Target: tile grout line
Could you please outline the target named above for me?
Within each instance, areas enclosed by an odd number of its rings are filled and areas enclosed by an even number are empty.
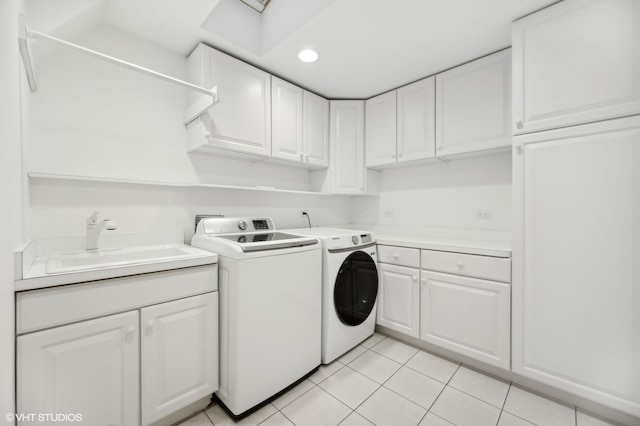
[[[429,412],[437,400],[444,391],[448,384],[459,369],[462,364],[458,364],[455,371],[454,371],[449,379],[442,389],[438,394],[418,423],[418,426],[422,422]],[[419,348],[417,352],[402,365],[403,366],[409,369],[432,379],[440,383],[443,383],[438,380],[434,378],[419,371],[415,370],[408,366],[406,364],[418,354],[423,348]],[[392,378],[390,377],[385,383]],[[448,422],[448,420],[443,418],[444,420]],[[389,389],[391,391],[395,393],[393,390]],[[396,371],[394,375],[398,372]],[[434,415],[438,415],[434,413]],[[441,418],[443,417],[437,416]]]
[[[507,392],[501,406],[497,406],[474,395],[469,393],[466,391],[450,384],[450,382],[461,367],[469,368],[463,363],[461,363],[449,380],[445,385],[445,387],[448,386],[466,395],[500,410],[501,413],[504,408],[509,391],[511,388],[512,382],[506,382],[499,380],[503,383],[508,383],[508,388]],[[486,374],[472,369],[470,370],[475,371],[487,377],[498,380],[491,376],[492,375]]]
[[[367,352],[372,349],[362,345],[362,342],[351,349],[352,351],[355,347],[360,346],[365,349],[363,352],[347,363],[340,361],[340,359],[350,351],[348,351],[339,358],[338,358],[332,362],[340,362],[343,366],[328,376],[324,378],[319,382],[314,384],[314,386],[319,388],[337,400],[344,405],[348,407],[351,411],[347,416],[338,423],[338,425],[343,423],[351,414],[356,413],[359,415],[361,415],[355,411],[359,408],[361,404],[372,396],[382,385],[381,385],[373,379],[349,366],[352,362],[359,358]],[[348,368],[353,371],[367,378],[377,384],[378,384],[378,388],[354,409],[352,409],[332,394],[320,386],[320,384],[344,368]],[[386,335],[378,342],[376,344],[386,339]],[[287,419],[293,423],[293,421],[287,417]],[[369,420],[362,416],[360,416],[364,418],[368,421]],[[292,402],[286,405],[293,403]],[[376,345],[374,344],[372,347]]]
[[[506,406],[506,401],[513,386],[513,382],[511,382],[510,385],[509,389],[507,393],[507,397],[505,398],[505,402],[501,411],[501,416],[503,411],[519,419],[531,424],[535,426],[537,426],[537,423],[535,423],[531,420],[530,419],[526,419],[522,417],[504,409],[505,404]]]
[[[372,423],[369,419],[357,412],[358,407],[359,408],[377,392],[383,387],[387,390],[395,394],[409,402],[419,407],[424,409],[424,407],[410,400],[404,396],[399,394],[391,389],[390,389],[383,385],[388,382],[402,367],[406,367],[406,365],[416,354],[420,352],[421,348],[418,349],[408,360],[403,363],[401,363],[373,350],[373,346],[366,349],[385,358],[400,364],[399,368],[393,372],[393,374],[382,383],[378,383],[377,381],[363,373],[354,369],[347,364],[346,366],[355,372],[360,374],[378,384],[377,388],[355,408],[352,412],[362,417],[366,420]],[[376,345],[389,337],[385,335],[385,338],[380,340]],[[421,417],[420,422],[425,417],[429,410]],[[356,358],[353,361],[366,353],[366,351]],[[417,373],[422,374],[422,373],[416,371]]]
[[[511,391],[512,382],[509,382],[509,386],[502,405],[496,425],[499,425],[500,421],[501,418],[504,411],[504,406],[506,405],[506,401],[509,395],[510,389]]]

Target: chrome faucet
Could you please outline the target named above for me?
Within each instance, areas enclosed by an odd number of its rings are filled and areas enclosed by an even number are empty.
[[[95,211],[87,220],[86,248],[88,250],[98,250],[98,239],[102,230],[114,230],[117,228],[116,224],[108,219],[102,221],[98,221],[99,212]]]

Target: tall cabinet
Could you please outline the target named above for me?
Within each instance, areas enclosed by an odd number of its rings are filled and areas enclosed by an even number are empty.
[[[569,0],[550,7],[514,23],[513,32],[513,131],[518,134],[624,116],[637,113],[640,108],[640,38],[638,2],[633,0]]]
[[[515,134],[530,133],[514,137],[513,171],[514,203],[512,370],[519,374],[640,418],[640,114],[640,15],[637,2],[630,0],[567,0],[516,22],[513,27],[514,129]],[[609,120],[622,115],[633,116]]]

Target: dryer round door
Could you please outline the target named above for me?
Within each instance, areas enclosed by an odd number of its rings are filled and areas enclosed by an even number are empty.
[[[351,326],[356,326],[364,322],[369,316],[375,304],[378,288],[378,275],[376,265],[371,256],[361,251],[357,251],[350,254],[343,262],[338,272],[334,288],[334,306],[338,317],[342,323]]]

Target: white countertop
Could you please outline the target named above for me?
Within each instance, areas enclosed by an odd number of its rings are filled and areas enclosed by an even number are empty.
[[[511,257],[511,245],[510,240],[511,236],[509,231],[492,230],[432,228],[412,229],[400,227],[386,227],[357,224],[331,226],[337,228],[368,231],[372,232],[377,244],[397,246],[471,254],[499,257]]]
[[[103,266],[90,269],[78,270],[56,273],[46,273],[47,262],[53,255],[68,252],[69,247],[77,248],[67,241],[61,240],[59,245],[49,240],[41,241],[38,248],[38,241],[35,240],[25,245],[20,251],[16,252],[15,274],[17,278],[14,282],[14,292],[92,281],[178,269],[218,263],[218,255],[212,252],[173,242],[162,245],[166,247],[186,248],[188,253],[183,256],[172,258],[148,259],[135,263]],[[143,241],[155,248],[159,242],[156,238]],[[126,243],[120,247],[127,247]],[[58,250],[54,250],[57,246]]]

